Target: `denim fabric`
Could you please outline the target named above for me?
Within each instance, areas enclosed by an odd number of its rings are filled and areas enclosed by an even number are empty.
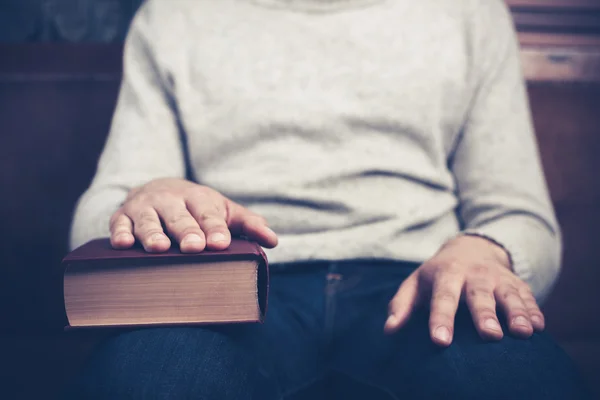
[[[268,312],[265,323],[208,327],[173,327],[140,329],[121,333],[111,338],[99,348],[70,389],[72,398],[101,399],[203,399],[212,400],[349,399],[581,399],[590,398],[573,363],[547,333],[537,333],[525,340],[506,335],[500,342],[486,343],[480,339],[473,325],[466,307],[462,306],[457,317],[453,344],[445,350],[432,345],[429,335],[426,310],[419,311],[404,329],[394,335],[384,335],[383,327],[387,314],[387,304],[401,283],[417,265],[369,261],[273,266]]]

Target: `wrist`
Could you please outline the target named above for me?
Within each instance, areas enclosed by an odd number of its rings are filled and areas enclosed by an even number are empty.
[[[512,258],[509,251],[501,244],[492,238],[480,233],[474,232],[463,232],[457,237],[461,237],[474,243],[482,244],[488,247],[491,255],[493,258],[506,268],[514,272]]]

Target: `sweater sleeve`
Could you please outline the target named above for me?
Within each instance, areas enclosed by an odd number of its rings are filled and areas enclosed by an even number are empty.
[[[72,249],[92,239],[109,236],[109,222],[111,215],[121,206],[131,188],[161,177],[176,177],[183,178],[185,174],[185,162],[181,140],[167,77],[159,65],[156,49],[157,24],[151,24],[152,17],[151,2],[146,2],[138,11],[132,22],[124,47],[123,62],[123,75],[120,90],[109,133],[98,162],[95,175],[90,185],[77,202],[72,221],[69,243]]]
[[[562,253],[561,233],[554,212],[544,175],[531,118],[525,82],[521,70],[518,41],[510,13],[503,1],[481,2],[473,25],[472,62],[474,94],[460,138],[451,160],[450,166],[455,177],[460,203],[459,214],[464,224],[464,233],[482,236],[502,246],[509,254],[515,274],[529,284],[538,302],[542,303],[551,291],[559,272]]]

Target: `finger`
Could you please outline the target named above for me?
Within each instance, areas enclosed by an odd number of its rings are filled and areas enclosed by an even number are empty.
[[[452,341],[455,318],[464,282],[464,273],[459,269],[449,268],[441,271],[434,278],[432,288],[431,308],[430,313],[429,327],[432,340],[437,344],[443,346],[448,346]]]
[[[480,336],[484,339],[500,340],[503,336],[503,332],[496,313],[496,303],[494,295],[494,284],[486,269],[482,269],[480,273],[478,273],[471,279],[467,279],[465,284],[466,302],[471,314],[476,328]]]
[[[541,331],[545,329],[545,318],[532,292],[529,287],[525,285],[525,287],[519,289],[519,293],[523,301],[530,318],[533,328],[538,331]]]
[[[112,246],[117,249],[124,249],[133,246],[135,239],[133,235],[133,224],[130,218],[121,211],[117,211],[111,218],[110,223],[110,241]]]
[[[188,210],[184,201],[172,199],[156,205],[156,210],[159,216],[164,222],[167,231],[178,243],[181,251],[186,253],[199,252],[205,249],[206,243],[205,236],[198,223]]]
[[[406,278],[400,286],[396,294],[390,302],[389,305],[389,315],[384,326],[384,331],[387,333],[392,333],[398,330],[405,325],[413,311],[416,307],[419,301],[418,278],[417,272],[414,272]]]
[[[197,222],[201,230],[203,231],[206,238],[206,248],[217,250],[222,250],[228,247],[231,242],[231,235],[226,222],[226,214],[223,204],[219,205],[219,200],[210,197],[204,198],[196,198],[186,201],[187,208],[192,216]]]
[[[169,249],[171,243],[169,239],[165,234],[162,228],[158,213],[154,208],[147,206],[142,206],[133,210],[127,210],[127,216],[132,220],[134,236],[141,242],[145,250],[149,252],[163,252]]]
[[[242,206],[230,200],[226,200],[227,222],[229,228],[232,234],[239,235],[243,235],[267,248],[272,248],[278,245],[278,239],[276,234],[269,228],[265,219]]]
[[[512,282],[504,282],[497,287],[495,295],[498,303],[505,314],[507,319],[510,332],[519,337],[527,338],[531,336],[533,332],[533,327],[530,320],[529,314],[517,288]]]

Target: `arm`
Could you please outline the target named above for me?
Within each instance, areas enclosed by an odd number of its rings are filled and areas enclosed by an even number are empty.
[[[562,250],[560,230],[554,214],[543,172],[531,119],[525,84],[521,70],[518,43],[510,14],[503,1],[480,2],[483,12],[477,13],[477,20],[474,24],[473,47],[473,75],[474,95],[462,133],[452,158],[450,166],[456,180],[460,204],[459,212],[465,228],[465,232],[482,236],[498,244],[508,252],[514,273],[530,286],[538,302],[544,301],[550,291],[558,275]]]
[[[97,170],[90,186],[80,198],[76,206],[71,228],[70,247],[74,248],[94,238],[109,236],[109,221],[111,216],[125,200],[130,190],[135,187],[161,177],[172,177],[181,178],[185,177],[185,161],[175,113],[172,107],[172,98],[169,85],[159,64],[155,50],[157,27],[152,25],[151,3],[146,3],[140,8],[133,21],[124,48],[124,71],[119,95],[109,134],[97,166]]]

